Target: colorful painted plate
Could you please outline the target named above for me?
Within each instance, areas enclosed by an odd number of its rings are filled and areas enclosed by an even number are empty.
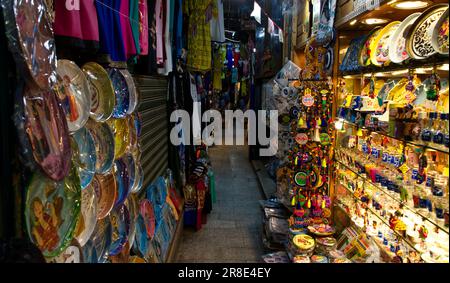
[[[155,235],[156,221],[152,203],[147,199],[145,199],[140,202],[140,214],[142,217],[144,221],[146,229],[146,235],[147,239],[153,239],[154,235]]]
[[[130,192],[130,180],[128,170],[127,161],[125,158],[121,158],[117,160],[116,159],[114,169],[117,185],[117,198],[115,203],[115,207],[120,207],[124,203]]]
[[[130,215],[128,210],[125,205],[121,205],[114,209],[111,213],[110,218],[113,232],[112,233],[112,241],[111,245],[109,249],[109,256],[114,256],[119,254],[125,246],[128,240],[128,236],[130,231]]]
[[[129,92],[129,105],[128,109],[126,113],[128,114],[132,114],[137,108],[139,97],[138,99],[138,94],[133,77],[132,76],[127,69],[120,69],[120,73],[122,74],[126,81]]]
[[[405,32],[414,22],[422,13],[413,13],[403,20],[400,25],[391,37],[389,44],[389,60],[395,63],[400,63],[410,58],[406,49],[406,41]]]
[[[96,152],[95,141],[91,134],[87,129],[83,127],[72,135],[75,146],[72,147],[72,157],[78,169],[80,177],[82,189],[85,189],[91,182],[94,176],[96,168],[96,159],[97,161]]]
[[[369,33],[367,39],[360,50],[359,59],[359,64],[364,67],[365,66],[369,66],[371,63],[371,54],[373,51],[371,48],[373,42],[379,34],[381,32],[381,28],[377,27]]]
[[[114,88],[115,96],[116,103],[113,112],[113,118],[124,118],[126,115],[129,108],[130,99],[130,95],[126,79],[119,70],[115,68],[112,68],[107,70],[110,78],[112,82]]]
[[[56,91],[66,114],[66,118],[68,123],[69,131],[74,132],[78,130],[84,126],[89,118],[89,116],[91,105],[91,96],[88,82],[83,72],[74,62],[67,60],[58,60],[57,65],[58,82],[56,86]]]
[[[94,189],[98,203],[97,205],[98,207],[97,219],[103,219],[107,217],[113,208],[117,198],[117,185],[114,173],[110,173],[105,175],[101,175],[97,174],[91,183],[91,185]]]
[[[127,119],[129,136],[128,141],[128,147],[127,147],[129,151],[133,151],[138,145],[138,138],[136,129],[135,124],[135,120],[133,116],[129,116],[125,119]]]
[[[25,129],[29,140],[33,150],[33,155],[36,162],[42,169],[47,176],[56,181],[60,181],[66,177],[70,169],[71,155],[70,139],[67,124],[63,110],[57,100],[55,93],[46,91],[42,92],[37,89],[32,89],[26,88],[23,94],[24,98],[26,121]]]
[[[109,254],[109,250],[112,243],[112,237],[113,231],[111,221],[109,217],[98,221],[90,239],[83,248],[83,251],[85,263],[99,263],[104,262],[107,258]]]
[[[90,186],[82,191],[81,204],[81,214],[78,221],[75,234],[75,237],[82,248],[85,245],[91,236],[95,228],[97,222],[98,208],[97,204],[98,202],[94,188],[95,187]]]
[[[29,79],[37,85],[41,90],[49,90],[56,81],[56,59],[55,42],[52,28],[48,18],[44,0],[28,1],[30,0],[18,0],[16,1],[3,1],[2,4],[4,9],[5,21],[5,26],[11,49],[15,57],[19,64],[24,66],[29,72]]]
[[[130,230],[128,239],[129,249],[131,250],[134,245],[136,236],[136,233],[137,219],[139,215],[139,203],[137,195],[133,194],[129,196],[125,202],[125,206],[126,206],[129,212],[130,216]]]
[[[115,142],[113,133],[110,127],[105,123],[97,123],[90,119],[86,125],[93,138],[95,143],[96,151],[96,173],[104,174],[110,171],[112,167],[114,161],[115,151]]]
[[[107,122],[110,127],[111,128],[114,135],[115,146],[114,153],[114,158],[117,159],[123,156],[124,155],[129,144],[130,135],[129,132],[129,126],[128,119],[111,119]]]
[[[363,35],[353,39],[350,43],[350,45],[345,55],[341,65],[340,64],[339,69],[341,72],[352,71],[356,71],[361,69],[361,67],[359,63],[359,55],[361,51],[363,45],[367,40],[367,35]]]
[[[133,186],[131,190],[132,193],[138,193],[142,190],[143,186],[144,176],[144,172],[142,167],[140,161],[139,161],[135,163],[136,168],[135,171],[135,181]]]
[[[142,215],[139,214],[137,218],[136,227],[136,247],[137,253],[141,255],[142,257],[146,258],[148,254],[148,251],[150,243],[149,239],[147,236],[147,229],[145,221]]]
[[[80,263],[84,262],[82,249],[80,245],[77,241],[76,239],[73,239],[71,243],[59,256],[49,259],[47,259],[47,263]]]
[[[385,101],[389,93],[395,86],[399,81],[398,79],[389,79],[391,80],[386,81],[379,91],[377,95],[379,99],[383,102]]]
[[[82,69],[86,76],[89,82],[91,95],[91,102],[90,117],[98,122],[105,122],[112,116],[116,101],[115,98],[115,94],[113,86],[107,71],[103,67],[98,64],[93,62],[90,62],[83,65]]]
[[[157,188],[157,204],[161,204],[159,205],[165,204],[168,191],[167,189],[167,185],[164,178],[161,176],[156,179],[155,184]]]
[[[140,112],[135,112],[133,116],[135,120],[135,125],[137,137],[139,138],[141,137],[142,123],[142,118]]]
[[[39,173],[34,174],[27,189],[25,212],[26,225],[29,237],[34,244],[40,249],[45,257],[54,257],[60,255],[70,244],[74,236],[74,231],[79,217],[80,211],[81,193],[79,177],[76,169],[73,166],[70,171],[70,175],[60,182],[56,182],[49,179]]]
[[[435,27],[433,30],[432,37],[431,39],[432,45],[436,52],[443,55],[449,55],[449,10],[447,7],[447,10],[441,15],[440,19],[436,22]]]
[[[390,39],[402,22],[398,21],[393,21],[387,25],[382,29],[374,40],[371,44],[370,49],[372,51],[370,55],[371,63],[376,66],[380,66],[384,65],[389,64],[389,47]]]
[[[295,182],[298,186],[303,187],[305,187],[307,184],[308,175],[305,172],[301,171],[299,172],[297,172],[295,176]]]
[[[438,21],[441,16],[445,11],[448,7],[448,4],[436,4],[426,10],[415,20],[413,24],[408,30],[406,35],[407,41],[407,50],[410,57],[414,59],[424,59],[436,53],[436,50],[432,47],[430,28],[434,27],[435,22]]]

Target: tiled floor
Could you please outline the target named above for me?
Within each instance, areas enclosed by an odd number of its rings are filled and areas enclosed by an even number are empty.
[[[248,159],[248,146],[217,146],[210,149],[210,155],[215,175],[217,201],[213,206],[213,210],[209,216],[207,224],[199,231],[185,228],[178,252],[178,262],[212,263],[217,262],[239,262],[261,262],[263,248],[261,240],[262,220],[262,214],[259,205],[262,196],[256,176]]]

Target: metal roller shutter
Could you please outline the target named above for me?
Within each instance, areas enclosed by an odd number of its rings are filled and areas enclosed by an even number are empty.
[[[141,146],[142,152],[141,161],[144,172],[144,179],[143,188],[146,189],[150,184],[154,182],[157,177],[163,175],[168,168],[168,138],[169,132],[167,100],[168,84],[167,78],[163,77],[139,76],[135,76],[136,86],[140,95],[140,102],[138,110],[140,112],[142,120]]]

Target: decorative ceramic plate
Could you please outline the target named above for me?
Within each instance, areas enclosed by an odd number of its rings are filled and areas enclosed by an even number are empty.
[[[381,101],[385,101],[389,93],[395,86],[399,81],[398,79],[391,79],[384,83],[384,84],[379,91],[377,96],[379,97]]]
[[[143,186],[144,176],[144,172],[140,161],[136,161],[138,162],[135,162],[136,169],[135,170],[135,180],[134,185],[131,190],[132,193],[137,193],[141,191]]]
[[[337,242],[336,239],[335,239],[331,237],[325,237],[321,238],[317,238],[316,241],[317,245],[322,245],[328,247],[332,247],[336,246]]]
[[[448,7],[448,4],[436,4],[426,10],[417,18],[413,24],[408,30],[406,35],[407,41],[407,50],[410,57],[414,59],[424,59],[436,53],[436,51],[432,45],[430,28],[434,27],[435,22],[438,21],[441,16],[445,11]]]
[[[147,256],[148,252],[149,244],[150,244],[149,239],[147,236],[147,232],[146,225],[145,221],[142,215],[139,214],[137,218],[136,227],[136,245],[138,253],[145,258]]]
[[[374,41],[381,31],[381,28],[376,28],[370,32],[366,40],[360,50],[359,59],[359,64],[364,67],[365,66],[369,66],[371,63],[371,54],[373,50],[371,50],[372,42]]]
[[[129,140],[130,136],[129,131],[129,126],[128,119],[111,119],[107,122],[110,127],[111,128],[114,135],[115,146],[114,153],[115,159],[122,157],[124,155],[129,144]]]
[[[139,138],[141,137],[142,123],[142,118],[140,112],[135,112],[133,116],[135,120],[135,125],[137,137]]]
[[[78,221],[75,234],[75,237],[82,248],[86,244],[93,232],[95,228],[97,220],[98,210],[96,193],[94,187],[90,186],[82,191],[81,204],[81,214]]]
[[[332,73],[333,67],[334,51],[332,47],[328,47],[325,55],[324,66],[324,70],[325,74],[329,75],[329,77]]]
[[[71,151],[69,134],[67,124],[64,113],[58,101],[54,92],[42,92],[37,89],[32,89],[26,88],[23,95],[24,99],[26,121],[25,128],[33,152],[33,156],[36,162],[49,177],[54,180],[59,181],[65,178],[69,172],[71,159]]]
[[[100,174],[104,174],[111,170],[114,161],[115,151],[115,142],[113,133],[110,127],[105,123],[97,123],[90,119],[86,125],[93,138],[95,143],[96,151],[96,172]]]
[[[328,258],[324,256],[320,255],[315,255],[311,256],[311,262],[314,263],[328,263]]]
[[[72,148],[72,157],[74,162],[77,166],[79,172],[81,183],[82,189],[85,189],[91,182],[94,176],[96,168],[96,150],[95,143],[94,139],[91,134],[87,129],[83,127],[72,135],[75,144]]]
[[[132,154],[130,153],[126,153],[123,157],[123,158],[126,163],[129,180],[129,189],[131,194],[132,190],[132,189],[135,185],[137,180],[136,177],[136,163],[134,158]]]
[[[110,174],[102,175],[96,174],[91,184],[94,189],[98,203],[97,205],[98,207],[97,219],[103,219],[108,216],[113,208],[116,201],[117,195],[117,186],[115,176],[113,173],[108,173]]]
[[[129,249],[131,250],[135,242],[136,234],[137,219],[139,215],[139,203],[137,195],[133,194],[129,196],[125,202],[125,206],[126,206],[129,212],[130,216],[130,230],[128,239]]]
[[[145,199],[140,202],[140,214],[143,218],[146,229],[146,237],[151,240],[154,237],[155,233],[156,221],[152,203],[147,199]]]
[[[70,244],[74,236],[74,231],[79,217],[80,211],[81,193],[79,177],[76,169],[73,166],[70,171],[70,175],[60,182],[56,182],[49,179],[39,173],[34,174],[27,189],[25,212],[26,225],[29,237],[34,244],[40,249],[45,257],[54,257],[60,255]]]
[[[90,239],[83,248],[83,251],[85,263],[99,263],[104,262],[107,258],[109,254],[109,250],[112,243],[112,233],[113,235],[112,225],[109,217],[99,220],[98,220],[95,228],[92,234]]]
[[[98,64],[93,62],[90,62],[83,65],[82,69],[86,76],[89,82],[91,95],[91,102],[90,117],[98,122],[105,122],[112,116],[115,105],[115,94],[113,86],[107,71],[103,67]]]
[[[329,225],[323,224],[320,224],[316,225],[308,226],[308,230],[312,233],[319,236],[329,236],[335,233],[335,229]]]
[[[130,180],[128,171],[127,162],[125,158],[121,158],[115,161],[115,170],[114,168],[117,185],[117,198],[115,203],[115,207],[120,207],[124,202],[128,196],[130,192]]]
[[[444,55],[448,55],[449,53],[449,10],[447,7],[447,10],[442,14],[440,18],[436,23],[432,33],[432,40],[431,38],[432,45],[436,52],[437,52]]]
[[[120,73],[122,74],[126,81],[128,87],[129,93],[129,108],[128,106],[127,114],[131,114],[136,110],[138,103],[139,97],[138,99],[138,94],[133,77],[132,76],[127,69],[120,69]]]
[[[387,25],[382,29],[374,40],[371,44],[370,50],[372,51],[370,55],[371,61],[373,65],[377,66],[381,66],[389,63],[389,47],[390,39],[401,23],[400,21],[393,21]]]
[[[134,263],[139,264],[148,263],[141,257],[135,256],[131,256],[129,260],[129,263]]]
[[[48,18],[44,0],[38,0],[34,1],[26,0],[18,0],[14,1],[2,1],[2,5],[4,6],[5,24],[6,33],[9,40],[10,46],[16,59],[20,64],[25,66],[30,75],[29,79],[35,83],[40,89],[47,90],[51,88],[56,81],[56,59],[55,42],[52,28]]]
[[[126,244],[128,240],[128,236],[130,231],[130,217],[128,209],[125,205],[121,205],[114,209],[111,213],[110,217],[112,228],[112,242],[109,251],[109,256],[114,256],[120,253]]]
[[[351,41],[343,60],[341,66],[340,64],[339,69],[341,72],[352,71],[356,71],[361,69],[361,67],[359,63],[359,55],[363,46],[367,40],[367,35],[363,35],[356,38]]]
[[[294,257],[293,262],[294,263],[311,263],[310,257],[308,256],[304,256],[298,255]]]
[[[57,65],[58,82],[56,86],[57,93],[60,101],[66,114],[69,130],[73,132],[78,130],[84,126],[89,118],[91,106],[91,96],[88,82],[83,72],[74,62],[67,60],[58,60]]]
[[[48,264],[49,263],[82,263],[84,262],[82,249],[80,245],[77,241],[76,239],[73,239],[70,245],[58,256],[50,259],[46,259]]]
[[[302,234],[294,236],[293,241],[294,245],[300,250],[302,251],[306,251],[310,250],[315,247],[315,240],[310,236],[305,234]]]
[[[167,193],[167,185],[164,178],[161,176],[156,179],[155,183],[157,190],[157,204],[163,205],[166,201]]]
[[[127,148],[131,151],[133,151],[138,145],[138,138],[136,129],[135,124],[135,119],[133,116],[129,116],[126,118],[128,125],[128,131],[129,135],[128,142],[128,146]]]
[[[108,73],[113,85],[115,94],[115,99],[116,103],[113,112],[113,118],[124,118],[126,115],[129,108],[130,99],[130,95],[126,79],[119,70],[115,68],[110,68],[112,69],[108,69]]]
[[[297,172],[294,179],[296,184],[301,187],[305,187],[307,184],[308,174],[302,171],[298,172]]]
[[[406,49],[406,41],[405,32],[414,22],[422,13],[413,13],[403,20],[400,25],[391,37],[389,44],[389,60],[395,63],[400,63],[408,59],[409,57],[408,53]]]

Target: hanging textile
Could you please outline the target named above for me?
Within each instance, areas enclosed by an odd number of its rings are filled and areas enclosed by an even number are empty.
[[[149,51],[149,33],[148,28],[149,30],[148,11],[148,0],[139,0],[139,8],[138,6],[139,12],[139,39],[140,55],[148,55]]]
[[[164,50],[165,54],[164,58],[163,67],[159,72],[163,75],[167,75],[173,71],[172,47],[173,24],[174,6],[174,0],[165,0],[165,16],[164,21],[165,19],[164,30]]]
[[[156,39],[156,61],[157,65],[162,65],[164,62],[164,41],[163,37],[164,31],[164,5],[163,0],[156,0],[155,9],[155,17]]]
[[[183,0],[176,0],[175,11],[175,19],[176,23],[175,27],[176,29],[175,34],[175,38],[176,54],[179,59],[182,55],[183,43]]]
[[[214,58],[213,63],[214,61],[213,76],[213,90],[216,91],[221,91],[222,89],[222,77],[223,63],[221,51],[221,47],[219,46],[218,48],[214,50]]]
[[[211,70],[211,41],[210,22],[213,14],[217,13],[217,9],[216,2],[211,0],[186,0],[187,12],[189,16],[188,43],[188,48],[187,67],[192,71],[205,72]]]
[[[122,31],[120,23],[120,16],[116,11],[120,11],[120,0],[96,0],[95,3],[97,11],[98,18],[98,22],[100,38],[100,49],[102,53],[109,54],[112,61],[126,61],[126,56],[123,42]]]
[[[140,36],[140,16],[139,9],[140,1],[132,0],[128,0],[129,2],[129,12],[130,22],[133,39],[134,44],[137,56],[138,55],[139,55],[141,51],[140,50],[140,44],[139,40]]]
[[[225,34],[224,19],[224,15],[223,0],[215,0],[217,3],[217,13],[212,15],[214,16],[213,17],[211,21],[211,40],[214,41],[220,42],[224,42],[226,41]]]
[[[123,43],[126,56],[127,59],[131,57],[132,56],[136,55],[136,49],[134,41],[133,34],[131,27],[129,15],[130,15],[130,2],[127,0],[121,0],[120,3],[120,14],[119,12],[120,20],[120,27],[121,25]]]
[[[67,4],[63,1],[55,1],[55,16],[54,31],[57,43],[58,46],[63,45],[80,48],[89,49],[98,49],[99,45],[99,32],[97,12],[94,4],[94,0],[87,0],[85,1],[75,1],[71,4]]]

